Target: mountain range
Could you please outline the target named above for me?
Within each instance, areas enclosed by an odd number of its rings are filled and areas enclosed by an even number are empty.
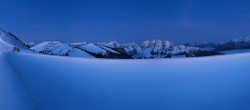
[[[73,57],[94,58],[106,58],[129,59],[138,59],[161,58],[175,58],[208,56],[224,54],[224,51],[240,49],[250,49],[250,37],[241,38],[233,39],[229,41],[225,42],[207,43],[194,43],[176,44],[169,41],[157,40],[148,40],[144,41],[140,44],[134,43],[119,43],[115,41],[111,41],[107,43],[103,42],[91,43],[84,42],[70,43],[64,43],[60,41],[54,40],[46,41],[36,44],[29,42],[25,42],[21,40],[13,34],[2,29],[0,29],[0,36],[2,41],[6,42],[15,46],[19,50],[23,51],[27,51],[40,54],[52,55],[65,56]]]

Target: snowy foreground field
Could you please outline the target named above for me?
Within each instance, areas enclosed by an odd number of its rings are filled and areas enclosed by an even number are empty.
[[[6,51],[1,53],[0,60],[0,110],[27,110],[31,109],[52,110],[250,110],[250,53],[246,53],[208,57],[171,59],[133,60],[92,59],[74,58],[42,55],[27,53]]]

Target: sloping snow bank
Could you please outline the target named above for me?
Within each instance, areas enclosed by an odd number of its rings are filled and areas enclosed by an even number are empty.
[[[21,72],[24,78],[41,108],[45,110],[132,110],[226,110],[232,109],[237,110],[250,109],[250,53],[243,54],[207,57],[198,58],[147,60],[119,60],[97,59],[84,59],[60,57],[40,55],[24,54],[7,54],[9,60],[17,71]]]
[[[22,83],[20,76],[16,73],[15,72],[6,61],[5,53],[10,51],[13,47],[13,46],[5,42],[0,38],[0,110],[31,110],[35,108],[35,106],[33,106],[32,99],[29,95],[28,97],[28,93],[27,91]]]

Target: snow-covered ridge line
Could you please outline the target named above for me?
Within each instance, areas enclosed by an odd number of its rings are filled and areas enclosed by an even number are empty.
[[[7,42],[5,43],[11,44],[20,48],[24,49],[28,49],[29,47],[25,42],[21,40],[13,34],[9,32],[7,32],[0,28],[0,36],[1,42]]]
[[[45,54],[56,55],[65,56],[69,56],[70,51],[67,49],[67,51],[63,51],[63,49],[67,48],[76,48],[82,50],[82,51],[87,53],[92,56],[99,58],[132,58],[136,59],[149,58],[162,58],[183,57],[187,57],[204,56],[221,54],[218,52],[213,52],[212,50],[210,54],[209,52],[211,51],[205,51],[198,47],[187,46],[183,45],[177,45],[168,41],[154,40],[149,40],[141,43],[140,45],[135,43],[120,43],[112,41],[108,43],[88,43],[84,42],[78,43],[68,43],[68,44],[57,41],[46,41],[38,44],[32,47],[31,49],[37,52]],[[59,49],[60,51],[57,50]]]

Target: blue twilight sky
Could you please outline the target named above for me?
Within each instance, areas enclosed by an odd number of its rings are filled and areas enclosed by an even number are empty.
[[[156,39],[169,40],[175,42],[191,42],[214,41],[228,40],[233,38],[249,36],[250,34],[250,0],[2,0],[0,6],[0,27],[15,34],[22,39],[28,41],[33,41],[37,43],[46,40],[60,40],[65,42],[88,41],[86,42],[108,41],[115,40],[121,42],[140,42],[149,39]]]

